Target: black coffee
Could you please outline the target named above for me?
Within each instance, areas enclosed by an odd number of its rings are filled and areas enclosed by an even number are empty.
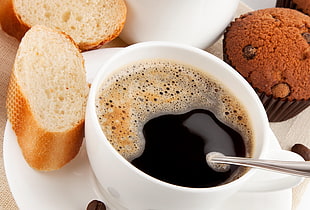
[[[143,133],[146,140],[144,152],[140,157],[133,160],[132,164],[146,173],[154,177],[163,181],[181,186],[192,187],[209,187],[219,185],[225,183],[233,174],[237,167],[231,167],[230,171],[223,173],[219,173],[214,171],[208,167],[205,156],[209,152],[216,151],[227,155],[240,157],[245,156],[245,146],[241,135],[231,128],[219,121],[212,112],[206,110],[198,109],[183,114],[175,115],[165,115],[152,119],[146,123],[143,129]]]
[[[97,93],[96,102],[96,109],[98,120],[105,135],[113,147],[126,159],[147,173],[162,180],[179,185],[197,187],[213,186],[233,180],[244,174],[244,171],[236,168],[226,174],[219,174],[209,170],[206,165],[205,154],[209,150],[222,152],[227,155],[251,156],[253,138],[251,124],[246,110],[229,90],[211,76],[204,71],[178,61],[158,59],[143,60],[125,66],[112,74],[104,81]],[[211,134],[215,138],[209,138]],[[207,136],[208,141],[203,137]]]

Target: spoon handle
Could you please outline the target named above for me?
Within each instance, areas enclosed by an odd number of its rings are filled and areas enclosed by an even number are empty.
[[[276,171],[288,174],[306,177],[310,177],[310,162],[298,161],[289,161],[267,160],[260,160],[244,158],[237,157],[221,156],[216,156],[212,158],[212,162],[219,163],[224,163],[238,165],[253,167],[275,171]]]

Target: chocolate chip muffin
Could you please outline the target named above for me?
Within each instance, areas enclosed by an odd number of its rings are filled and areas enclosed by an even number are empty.
[[[242,15],[230,24],[225,31],[223,42],[223,46],[224,60],[238,71],[252,86],[258,94],[266,110],[269,120],[273,122],[277,122],[286,120],[296,115],[310,105],[310,17],[296,10],[283,8],[269,8],[267,9],[259,10]]]
[[[308,15],[310,15],[310,1],[308,0],[277,0],[276,5],[276,7],[281,7],[295,9],[300,11]]]

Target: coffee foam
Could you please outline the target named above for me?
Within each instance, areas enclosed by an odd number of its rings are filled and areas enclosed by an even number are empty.
[[[116,150],[125,158],[129,161],[141,155],[143,151],[145,142],[142,131],[144,124],[149,120],[155,117],[166,114],[178,114],[187,112],[194,109],[205,109],[209,110],[215,114],[217,118],[243,135],[249,150],[246,155],[251,156],[251,142],[252,136],[249,119],[243,107],[228,90],[206,73],[194,67],[170,60],[156,59],[152,60],[144,60],[131,64],[120,69],[103,81],[96,97],[96,108],[98,119],[103,131],[107,138]]]

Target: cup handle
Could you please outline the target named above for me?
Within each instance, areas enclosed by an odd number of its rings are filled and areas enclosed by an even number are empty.
[[[304,179],[303,177],[283,174],[277,172],[269,171],[258,169],[252,169],[257,171],[247,182],[242,188],[239,192],[259,192],[278,191],[282,190],[289,189],[301,183]],[[269,152],[263,158],[274,160],[280,160],[301,161],[305,160],[299,155],[293,152],[281,149],[277,140],[273,132],[270,129],[271,144],[271,148]]]

